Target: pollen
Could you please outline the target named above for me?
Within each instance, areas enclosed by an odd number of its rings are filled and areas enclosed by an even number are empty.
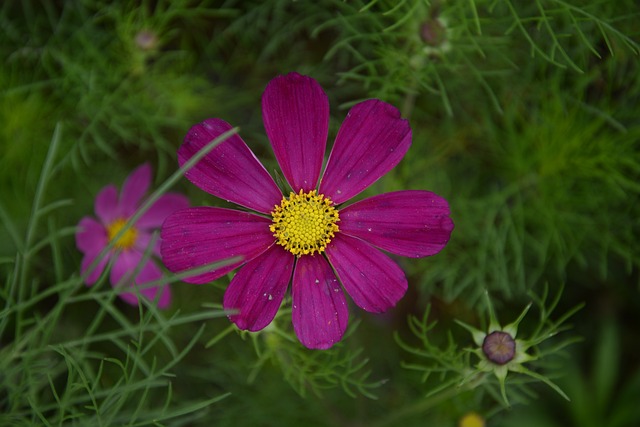
[[[276,239],[276,243],[282,246],[287,250],[298,257],[305,255],[312,255],[323,252],[332,239],[339,230],[337,223],[339,219],[338,211],[333,205],[333,201],[321,194],[317,195],[315,190],[306,193],[302,190],[297,194],[291,192],[288,198],[283,197],[280,205],[276,205],[272,213],[272,222],[270,229]]]
[[[113,242],[114,248],[121,249],[129,249],[134,246],[138,233],[136,229],[132,226],[126,230],[116,239],[118,235],[124,227],[126,225],[127,221],[123,219],[118,219],[113,222],[107,227],[107,231],[108,237],[110,242]]]

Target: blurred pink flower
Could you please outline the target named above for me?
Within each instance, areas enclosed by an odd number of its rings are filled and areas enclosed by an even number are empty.
[[[174,211],[189,207],[189,201],[185,196],[175,193],[167,193],[162,196],[128,229],[113,243],[113,247],[103,258],[98,261],[95,267],[87,276],[85,282],[89,286],[93,285],[101,275],[108,262],[113,264],[110,273],[110,281],[113,286],[132,287],[160,279],[163,273],[153,259],[149,258],[141,265],[145,253],[149,248],[154,230],[159,229],[166,217]],[[83,275],[110,242],[114,240],[139,207],[150,186],[152,178],[152,167],[148,164],[143,164],[131,173],[124,183],[120,196],[115,185],[108,185],[101,190],[95,200],[95,212],[97,220],[88,216],[81,218],[76,235],[76,246],[84,255],[81,265],[81,271]],[[151,287],[140,289],[140,294],[153,302],[158,296],[158,308],[166,308],[170,303],[171,297],[169,285],[158,287]],[[119,295],[126,302],[133,305],[138,305],[138,299],[135,292],[126,292]],[[151,250],[152,255],[160,256],[160,242],[158,238]],[[130,276],[137,271],[134,279]]]
[[[229,317],[241,329],[259,331],[271,323],[291,282],[293,327],[299,340],[308,348],[326,349],[341,339],[349,318],[343,288],[358,306],[369,312],[381,313],[394,306],[407,290],[407,280],[401,268],[379,249],[401,256],[420,257],[434,255],[446,246],[454,227],[446,199],[427,191],[399,191],[375,196],[343,206],[397,165],[411,146],[411,128],[394,106],[376,99],[365,100],[350,110],[339,131],[322,175],[329,124],[329,105],[327,95],[314,79],[295,73],[273,78],[262,96],[263,121],[276,158],[291,189],[285,197],[264,167],[240,137],[232,136],[216,147],[186,173],[186,177],[206,192],[254,211],[250,212],[212,207],[199,207],[182,210],[169,216],[162,227],[162,260],[170,271],[179,272],[236,256],[242,257],[241,261],[184,279],[188,282],[199,284],[214,280],[243,265],[231,281],[224,296],[223,308],[237,312]],[[232,128],[222,119],[209,119],[191,128],[178,152],[179,164],[184,164],[212,140]]]

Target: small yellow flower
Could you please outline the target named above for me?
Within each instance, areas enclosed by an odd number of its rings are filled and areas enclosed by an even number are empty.
[[[484,418],[475,412],[470,412],[466,414],[461,418],[460,418],[458,426],[461,427],[485,427],[485,422]]]

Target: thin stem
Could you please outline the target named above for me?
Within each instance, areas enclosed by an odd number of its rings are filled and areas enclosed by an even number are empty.
[[[24,301],[27,288],[27,274],[30,264],[30,260],[32,252],[30,249],[33,242],[40,215],[40,208],[56,155],[61,137],[61,124],[57,122],[51,142],[38,182],[28,223],[24,247],[22,253],[17,256],[16,264],[20,263],[19,279],[13,283],[18,283],[17,296],[17,302]],[[17,314],[16,319],[16,330],[15,335],[17,340],[22,335],[23,323],[22,319],[24,311],[20,310]],[[12,295],[15,290],[15,288],[11,290]],[[17,259],[21,257],[21,262]],[[8,298],[8,303],[11,298]]]

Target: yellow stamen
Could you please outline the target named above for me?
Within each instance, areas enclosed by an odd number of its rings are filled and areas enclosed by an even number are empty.
[[[298,194],[290,193],[289,198],[283,197],[281,203],[271,212],[273,224],[269,226],[271,231],[277,239],[276,243],[280,245],[298,257],[309,254],[320,253],[324,251],[331,240],[339,230],[337,223],[339,219],[339,215],[331,200],[323,195],[316,195],[316,190],[305,193],[301,189]]]
[[[128,249],[133,247],[136,242],[138,231],[132,226],[122,233],[122,234],[114,243],[114,248],[123,249]],[[107,226],[107,231],[108,237],[110,242],[114,240],[118,234],[123,229],[127,222],[126,220],[122,219],[118,219],[113,222]]]

